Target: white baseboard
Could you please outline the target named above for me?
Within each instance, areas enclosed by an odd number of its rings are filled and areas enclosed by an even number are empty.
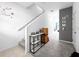
[[[66,43],[74,44],[72,43],[74,42],[71,42],[63,40],[58,40]]]

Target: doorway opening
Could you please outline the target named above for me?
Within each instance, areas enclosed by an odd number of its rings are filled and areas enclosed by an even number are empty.
[[[59,10],[57,10],[53,12],[49,12],[48,15],[49,19],[48,24],[49,32],[48,30],[49,35],[49,39],[52,40],[59,40]]]

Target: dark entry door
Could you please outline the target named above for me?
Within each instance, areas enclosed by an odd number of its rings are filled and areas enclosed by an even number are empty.
[[[72,7],[67,7],[69,8],[62,9],[60,10],[59,17],[60,18],[59,23],[59,40],[69,41],[72,42]]]

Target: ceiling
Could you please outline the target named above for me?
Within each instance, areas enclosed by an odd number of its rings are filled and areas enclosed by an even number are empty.
[[[38,5],[44,9],[47,10],[56,10],[68,7],[73,5],[73,2],[17,2],[17,3],[26,8],[32,4],[34,3]]]
[[[47,2],[49,3],[45,2],[41,2],[43,3],[37,3],[37,4],[46,10],[56,10],[68,7],[72,6],[74,4],[71,2]]]
[[[26,8],[32,4],[34,3],[32,2],[15,2],[20,5],[21,5],[21,6]]]

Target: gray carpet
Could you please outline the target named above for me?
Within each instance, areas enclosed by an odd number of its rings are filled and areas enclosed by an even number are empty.
[[[75,51],[73,45],[69,43],[66,43],[61,41],[57,41],[51,40],[53,41],[50,41],[45,45],[38,51],[34,54],[32,54],[32,56],[37,57],[68,57]]]

